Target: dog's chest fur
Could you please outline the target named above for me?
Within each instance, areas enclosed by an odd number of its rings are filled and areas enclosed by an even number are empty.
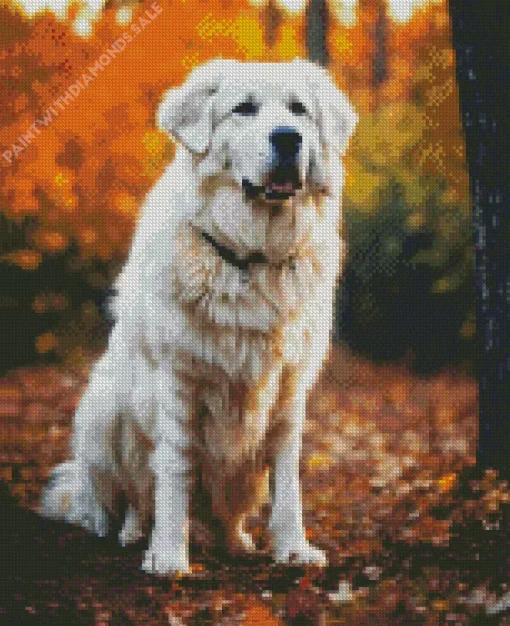
[[[197,436],[212,457],[230,463],[253,454],[259,449],[273,425],[272,414],[285,393],[282,376],[286,366],[298,366],[306,361],[313,362],[317,344],[329,344],[332,293],[338,260],[315,241],[313,232],[308,233],[295,248],[292,260],[283,259],[281,263],[258,263],[250,266],[246,273],[223,259],[194,226],[182,225],[178,239],[172,295],[184,314],[187,330],[181,370],[199,382],[199,403],[201,414]]]
[[[323,294],[326,267],[325,262],[314,245],[313,237],[310,233],[278,263],[259,263],[251,265],[248,270],[242,270],[221,258],[213,247],[203,238],[199,229],[190,225],[183,225],[178,237],[172,295],[181,308],[197,345],[193,351],[198,358],[202,353],[206,361],[212,358],[231,375],[239,375],[246,380],[258,378],[274,358],[289,362],[297,362],[306,346],[305,329],[309,329],[309,319]]]

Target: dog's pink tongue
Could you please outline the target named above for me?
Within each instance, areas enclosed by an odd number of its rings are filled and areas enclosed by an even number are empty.
[[[289,193],[293,191],[294,189],[293,185],[291,181],[287,181],[282,183],[277,183],[273,182],[269,185],[269,189],[272,191],[280,192],[285,193]]]

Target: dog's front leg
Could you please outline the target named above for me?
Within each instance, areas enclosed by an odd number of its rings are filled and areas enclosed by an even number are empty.
[[[155,471],[155,505],[154,526],[149,547],[145,554],[142,567],[146,572],[163,574],[180,572],[185,573],[189,571],[189,503],[188,472],[183,469],[167,467]],[[165,455],[171,451],[165,444],[158,446],[160,454]]]
[[[272,510],[269,526],[272,535],[275,561],[283,563],[293,562],[325,565],[327,561],[325,553],[308,542],[304,528],[301,489],[299,473],[299,465],[301,450],[302,429],[305,418],[306,395],[304,390],[296,389],[294,394],[286,399],[280,417],[285,420],[289,427],[288,435],[276,452],[273,465],[273,477]]]
[[[184,573],[189,571],[189,486],[190,476],[188,419],[190,407],[184,390],[179,387],[169,367],[162,365],[161,370],[158,402],[159,407],[155,432],[155,448],[151,457],[150,464],[155,476],[155,493],[154,526],[149,547],[146,552],[142,567],[146,572],[163,574],[179,572]]]

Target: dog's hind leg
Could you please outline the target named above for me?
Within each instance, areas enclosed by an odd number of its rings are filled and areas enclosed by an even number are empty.
[[[268,471],[262,467],[254,469],[255,462],[250,461],[242,464],[236,472],[230,475],[219,475],[216,471],[211,488],[213,507],[213,514],[223,522],[225,541],[229,552],[233,554],[249,553],[255,551],[255,545],[251,536],[244,528],[245,520],[248,515],[256,512],[267,499],[268,491],[267,484]]]
[[[118,536],[119,542],[124,546],[137,542],[147,532],[150,518],[153,514],[154,508],[154,477],[148,466],[149,460],[149,454],[152,449],[152,442],[133,419],[125,419],[122,426],[122,468],[120,473],[123,492],[128,504],[122,528]]]
[[[44,490],[42,495],[41,512],[43,516],[54,519],[61,519],[82,526],[91,532],[101,537],[107,536],[108,530],[108,516],[104,507],[97,497],[95,485],[91,474],[90,467],[78,460],[69,460],[55,467]]]
[[[73,458],[57,466],[53,471],[42,495],[41,510],[42,515],[49,518],[65,520],[82,526],[101,537],[108,533],[108,510],[114,510],[117,490],[116,471],[115,431],[118,427],[118,417],[120,409],[119,396],[111,355],[105,354],[101,360],[96,363],[91,374],[88,388],[79,403],[74,421],[74,429],[72,446]]]
[[[119,542],[122,546],[126,546],[130,544],[135,543],[143,536],[143,526],[141,517],[136,507],[131,504],[128,507],[122,528],[119,534]]]

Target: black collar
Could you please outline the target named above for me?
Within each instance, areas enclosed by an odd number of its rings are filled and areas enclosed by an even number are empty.
[[[269,263],[267,258],[260,252],[254,252],[243,259],[239,258],[233,250],[222,245],[215,240],[209,233],[202,231],[202,236],[216,251],[221,258],[242,271],[248,271],[250,264],[263,263]]]

